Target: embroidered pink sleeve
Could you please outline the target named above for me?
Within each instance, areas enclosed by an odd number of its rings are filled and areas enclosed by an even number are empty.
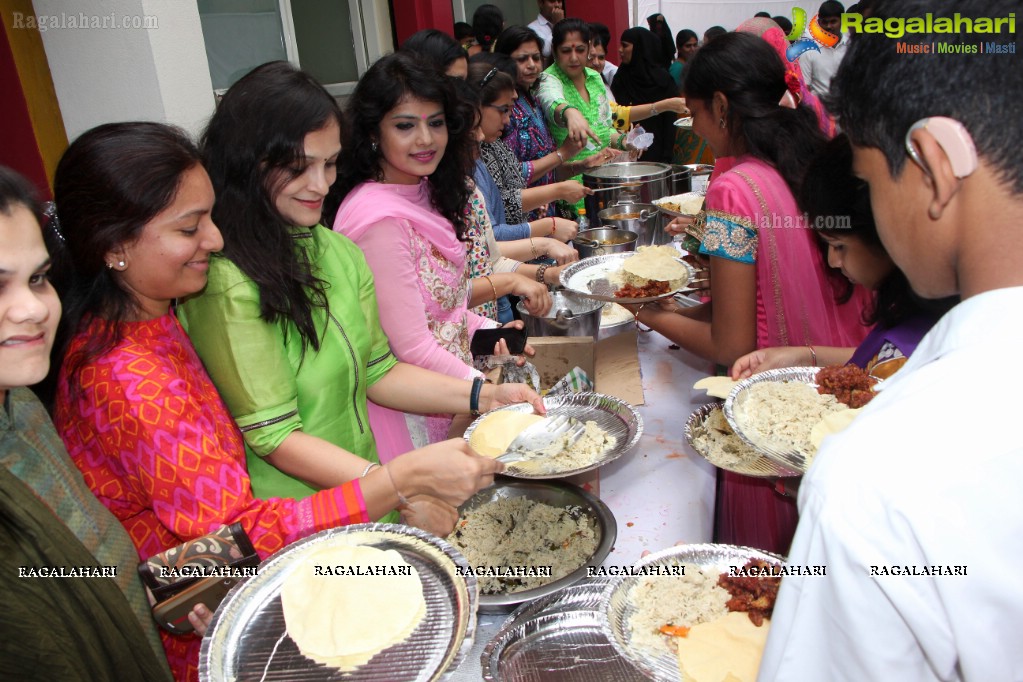
[[[401,361],[460,378],[470,378],[479,374],[450,349],[456,345],[460,349],[462,345],[455,336],[461,333],[459,326],[468,324],[472,330],[481,326],[481,316],[449,320],[444,317],[451,311],[442,311],[436,300],[448,301],[452,309],[458,306],[465,312],[466,295],[463,266],[449,272],[445,272],[443,259],[430,256],[428,248],[421,248],[416,235],[404,220],[387,219],[373,224],[360,235],[358,242],[374,275],[380,311],[380,321],[396,357]],[[439,336],[448,347],[442,346]],[[457,286],[461,282],[461,295]]]

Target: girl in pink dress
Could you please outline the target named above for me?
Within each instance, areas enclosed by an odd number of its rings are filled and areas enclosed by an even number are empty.
[[[349,102],[347,131],[333,195],[342,200],[332,227],[360,246],[373,273],[378,296],[381,324],[398,360],[460,378],[480,377],[469,352],[470,339],[476,330],[498,326],[496,322],[469,310],[470,282],[466,277],[465,209],[472,195],[467,179],[471,173],[475,111],[457,97],[451,84],[411,55],[400,52],[377,61],[362,78]],[[413,443],[424,445],[446,438],[452,421],[451,415],[417,415],[402,413],[370,403],[370,420],[382,462],[412,448]],[[405,420],[412,442],[404,442],[399,420]],[[476,282],[487,288],[486,278]]]
[[[704,207],[706,223],[700,251],[710,259],[711,301],[695,308],[679,309],[648,304],[635,309],[636,320],[657,330],[690,351],[726,367],[753,350],[775,345],[857,346],[868,331],[860,322],[870,294],[860,287],[846,304],[836,304],[834,292],[842,283],[829,274],[812,229],[793,198],[807,165],[826,142],[816,111],[798,102],[799,84],[786,78],[784,65],[772,47],[760,38],[742,33],[731,33],[716,39],[697,53],[687,70],[685,85],[686,102],[693,115],[693,130],[707,141],[724,170],[711,179]],[[797,516],[794,502],[777,494],[770,482],[724,472],[719,479],[716,521],[716,540],[785,553],[794,531]]]

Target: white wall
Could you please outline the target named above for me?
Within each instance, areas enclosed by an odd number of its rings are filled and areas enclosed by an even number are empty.
[[[63,28],[50,26],[41,35],[68,137],[72,140],[87,129],[106,122],[133,120],[152,120],[180,125],[194,135],[201,131],[213,110],[214,100],[196,2],[181,0],[34,0],[35,14],[50,17],[49,22],[63,22]],[[70,28],[71,22],[80,23],[84,17],[90,28]],[[105,22],[107,27],[92,27],[92,22]],[[134,27],[147,21],[152,28]]]
[[[716,24],[730,31],[747,19],[752,18],[758,11],[767,11],[773,16],[782,15],[792,21],[791,8],[800,7],[806,10],[809,18],[816,14],[822,0],[805,0],[801,3],[790,0],[629,0],[631,25],[647,27],[646,17],[656,13],[663,14],[674,35],[683,28],[693,29],[701,39],[705,30]],[[849,6],[855,0],[848,0],[844,5]]]

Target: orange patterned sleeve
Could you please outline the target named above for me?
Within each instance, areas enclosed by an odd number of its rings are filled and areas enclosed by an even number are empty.
[[[320,491],[305,499],[256,499],[252,493],[241,435],[182,331],[185,344],[154,345],[150,338],[141,344],[130,339],[83,370],[81,392],[72,400],[63,381],[54,419],[68,450],[93,492],[124,523],[143,558],[231,523],[241,522],[262,558],[304,536],[326,528],[369,521],[359,481]]]

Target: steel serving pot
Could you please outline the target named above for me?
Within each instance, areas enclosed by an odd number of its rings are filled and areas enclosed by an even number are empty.
[[[638,232],[628,229],[616,229],[620,227],[618,224],[594,229],[583,230],[578,233],[573,243],[581,259],[592,256],[631,251],[635,250],[638,237]],[[604,221],[606,225],[609,221]]]
[[[690,166],[686,165],[672,165],[672,173],[670,177],[669,190],[672,195],[682,194],[692,191],[692,176],[693,172]]]
[[[654,204],[632,203],[620,203],[604,209],[597,215],[601,224],[612,228],[628,230],[637,234],[637,245],[646,245],[660,243],[655,241],[655,233],[659,230],[663,233],[661,226],[663,215]]]
[[[603,302],[583,297],[564,291],[551,292],[552,306],[546,317],[535,317],[527,312],[522,302],[517,303],[517,309],[525,325],[525,330],[529,336],[591,336],[596,340],[599,332]]]
[[[602,225],[601,212],[608,208],[625,204],[648,204],[657,199],[671,195],[672,179],[676,172],[671,165],[653,162],[627,162],[607,164],[590,170],[583,174],[583,185],[595,191],[585,199],[587,213],[596,223],[594,227]],[[672,237],[664,232],[664,227],[669,221],[665,215],[659,215],[647,223],[642,231],[628,227],[639,234],[638,246],[669,243]]]

